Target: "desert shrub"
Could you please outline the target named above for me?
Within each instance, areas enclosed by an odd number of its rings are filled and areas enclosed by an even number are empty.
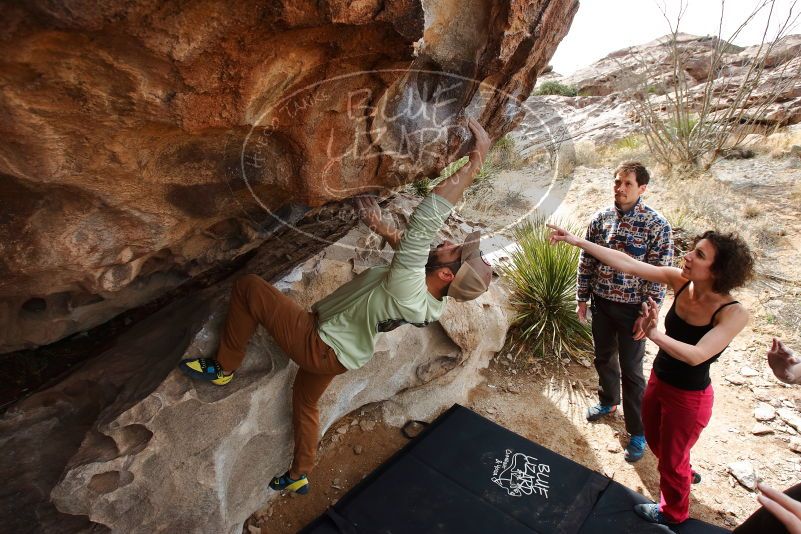
[[[515,146],[515,141],[508,135],[504,135],[493,145],[493,149],[503,151],[514,150]]]
[[[757,217],[762,214],[762,209],[759,204],[755,203],[746,203],[743,210],[743,214],[746,219],[752,219]]]
[[[574,87],[555,81],[545,81],[535,89],[535,95],[543,96],[544,95],[556,95],[569,97],[573,97],[577,96],[577,91]]]
[[[591,349],[591,334],[588,326],[579,322],[575,311],[576,275],[580,252],[578,248],[564,245],[553,246],[548,243],[549,230],[545,225],[545,219],[538,218],[532,221],[527,221],[513,229],[513,237],[519,247],[510,254],[510,261],[502,265],[499,270],[512,287],[510,302],[516,311],[516,316],[507,341],[507,349],[520,367],[525,367],[530,358],[554,359],[558,361],[565,357],[576,357],[582,352]]]
[[[474,182],[474,186],[481,182],[493,179],[502,169],[498,163],[488,154],[481,168],[476,175]]]
[[[630,160],[631,161],[640,161],[648,166],[652,160],[648,146],[643,136],[636,134],[631,134],[606,145],[603,150],[606,157],[618,161]]]
[[[787,231],[781,224],[777,224],[775,220],[768,218],[764,218],[754,223],[749,224],[747,234],[751,243],[755,245],[757,249],[767,250],[776,247],[783,237],[787,236]]]
[[[502,206],[506,208],[517,209],[524,209],[529,208],[530,204],[526,196],[522,191],[510,189],[507,189],[504,194],[501,201]]]
[[[509,135],[505,135],[496,141],[496,142],[489,151],[474,181],[479,182],[494,178],[499,173],[503,171],[517,169],[525,164],[524,159],[517,148],[515,141]]]
[[[710,227],[725,231],[733,231],[739,223],[737,214],[730,207],[730,199],[734,198],[731,188],[724,182],[718,180],[708,174],[699,175],[680,175],[666,176],[665,184],[672,193],[682,200],[680,207],[675,213],[684,214],[682,223],[691,229],[700,230]],[[669,221],[671,216],[666,215]]]
[[[663,215],[673,229],[680,228],[690,231],[695,227],[692,213],[684,206],[676,209],[669,209],[664,211]]]

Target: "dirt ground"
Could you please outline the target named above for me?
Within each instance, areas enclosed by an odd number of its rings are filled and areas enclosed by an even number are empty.
[[[711,370],[716,401],[711,422],[692,451],[692,465],[704,478],[691,492],[691,516],[731,529],[757,509],[756,494],[739,484],[727,470],[730,463],[748,461],[758,476],[775,488],[786,488],[801,481],[801,455],[790,448],[801,449],[801,386],[789,387],[774,379],[764,357],[772,336],[780,337],[801,351],[801,268],[797,261],[801,248],[801,171],[782,160],[763,155],[751,160],[721,162],[710,176],[692,180],[653,180],[645,201],[666,215],[673,224],[693,231],[713,227],[739,230],[758,251],[760,277],[735,295],[751,312],[751,321]],[[627,440],[621,411],[592,425],[584,420],[587,407],[596,402],[596,370],[573,362],[564,367],[544,365],[533,372],[516,371],[504,355],[497,355],[485,373],[486,381],[472,393],[468,407],[489,419],[654,499],[658,496],[659,479],[654,456],[650,452],[637,464],[625,463],[622,450]],[[319,515],[362,478],[409,441],[398,430],[381,423],[376,409],[363,409],[339,422],[324,436],[310,495],[278,497],[253,515],[245,525],[244,533],[293,533]],[[548,168],[538,164],[502,173],[462,207],[462,215],[507,233],[508,227],[538,205],[542,213],[586,224],[593,212],[611,202],[611,170],[614,159],[628,159],[626,154],[617,154],[592,166],[579,166],[567,177],[556,181]],[[767,405],[774,409],[770,420],[756,421],[754,410]],[[645,366],[648,375],[656,350],[649,342]],[[672,298],[670,294],[662,311],[667,311]]]

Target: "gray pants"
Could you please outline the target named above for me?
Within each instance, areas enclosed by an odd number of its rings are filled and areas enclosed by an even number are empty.
[[[643,359],[645,352],[645,340],[635,341],[632,336],[632,328],[639,315],[639,305],[617,303],[592,295],[592,332],[594,341],[595,367],[599,376],[599,400],[602,405],[610,406],[619,404],[621,400],[621,373],[622,375],[622,396],[626,431],[633,435],[642,435],[641,405],[646,383],[643,373]]]

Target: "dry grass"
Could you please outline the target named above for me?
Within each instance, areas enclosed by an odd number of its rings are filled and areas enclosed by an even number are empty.
[[[531,166],[545,166],[549,165],[550,157],[547,151],[543,150],[538,150],[529,153],[524,160],[525,164]]]
[[[576,149],[572,143],[566,142],[543,149],[539,149],[535,151],[528,152],[522,160],[523,165],[543,167],[553,170],[555,175],[560,179],[567,178],[575,169],[579,164],[576,160]]]
[[[743,211],[743,214],[746,219],[752,219],[757,217],[762,214],[762,209],[759,205],[755,203],[750,202],[745,204]]]
[[[795,203],[801,203],[801,183],[796,183],[793,188],[790,192],[789,196],[791,201]]]
[[[767,155],[774,158],[783,158],[790,155],[790,149],[795,145],[801,145],[801,130],[789,131],[780,131],[764,137],[750,146],[755,151],[760,154]]]
[[[598,150],[594,142],[590,141],[580,141],[574,144],[575,156],[575,166],[583,166],[593,168],[598,168],[604,166],[603,158],[601,154]]]
[[[494,187],[492,180],[484,179],[486,180],[476,181],[471,187],[467,189],[464,195],[465,200],[470,200],[477,211],[484,212],[490,211],[493,209],[495,201]]]
[[[631,135],[601,146],[596,145],[593,141],[585,140],[574,143],[566,143],[560,146],[557,154],[550,154],[545,151],[540,151],[530,154],[527,158],[527,164],[542,164],[559,165],[558,174],[563,177],[571,173],[576,167],[601,168],[614,168],[620,161],[639,161],[649,167],[653,162],[647,147],[641,136]]]
[[[745,230],[749,242],[757,251],[770,249],[776,247],[781,239],[787,235],[787,230],[775,220],[765,217],[761,217],[758,221],[749,225]]]
[[[511,136],[505,135],[496,142],[487,156],[486,161],[491,161],[494,165],[496,170],[517,170],[524,167],[526,163],[517,144]]]
[[[744,202],[743,198],[728,187],[707,174],[684,179],[670,178],[666,184],[671,196],[679,202],[664,210],[664,214],[673,227],[681,229],[690,236],[699,234],[706,230],[713,229],[724,232],[736,232],[743,236],[757,255],[761,255],[764,251],[775,248],[787,234],[787,229],[774,218],[770,218],[762,206],[754,202]],[[801,198],[801,186],[797,186],[796,194]]]
[[[666,180],[666,185],[673,193],[676,199],[681,199],[680,209],[684,209],[687,217],[695,221],[697,227],[707,227],[716,228],[720,230],[729,231],[736,229],[738,225],[738,218],[727,207],[731,205],[726,199],[733,196],[729,187],[722,183],[716,181],[712,176],[706,174],[699,177],[693,177],[682,179],[671,177]]]
[[[530,203],[522,191],[511,189],[507,189],[503,195],[500,202],[500,208],[505,209],[520,210],[530,208]]]
[[[633,134],[617,140],[606,146],[603,152],[604,156],[609,160],[618,162],[621,161],[638,161],[648,166],[654,162],[646,142],[642,136]]]
[[[697,231],[696,227],[697,219],[695,215],[685,206],[678,206],[680,207],[666,209],[663,214],[673,229],[683,229],[689,233],[693,233]]]
[[[560,179],[566,179],[573,173],[577,165],[575,148],[572,143],[568,144],[564,144],[560,146],[556,155],[556,160],[555,175]]]

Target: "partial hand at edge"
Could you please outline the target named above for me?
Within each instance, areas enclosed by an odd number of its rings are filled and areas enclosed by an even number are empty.
[[[776,378],[785,383],[792,384],[796,384],[801,383],[801,360],[777,338],[773,338],[771,347],[767,352],[768,363]]]
[[[760,503],[784,525],[790,534],[801,534],[801,503],[782,493],[760,482],[757,487],[761,493],[757,498]]]

